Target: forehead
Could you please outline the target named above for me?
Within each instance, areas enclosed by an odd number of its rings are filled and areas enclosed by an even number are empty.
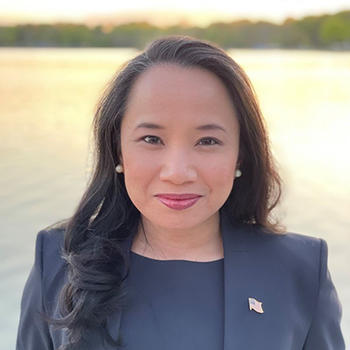
[[[219,119],[223,121],[229,122],[236,118],[233,103],[228,91],[222,81],[213,73],[204,69],[196,67],[183,67],[179,65],[166,63],[167,64],[158,64],[148,69],[137,78],[132,87],[129,95],[126,112],[124,117],[132,121],[137,122],[141,119],[150,118],[160,123],[170,121],[175,121],[212,122]]]

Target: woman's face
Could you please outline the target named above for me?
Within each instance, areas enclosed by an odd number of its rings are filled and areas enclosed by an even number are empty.
[[[186,229],[206,224],[209,220],[213,220],[232,190],[239,149],[239,126],[231,99],[223,83],[211,72],[198,68],[186,68],[173,64],[159,64],[150,68],[137,79],[131,90],[128,101],[128,106],[121,124],[121,163],[124,168],[125,185],[131,200],[146,220],[155,226],[171,229]],[[161,201],[159,194],[195,194],[201,196],[194,205],[183,209],[170,208]]]

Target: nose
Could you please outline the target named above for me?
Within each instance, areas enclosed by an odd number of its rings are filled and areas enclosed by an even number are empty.
[[[194,163],[189,154],[188,150],[181,150],[177,149],[177,150],[165,153],[163,163],[160,172],[160,180],[164,181],[168,181],[177,184],[182,184],[188,182],[194,182],[197,178],[197,172],[195,168]]]

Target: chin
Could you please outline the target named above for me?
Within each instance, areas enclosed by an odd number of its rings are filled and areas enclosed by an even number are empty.
[[[149,216],[145,215],[147,219],[151,224],[167,229],[177,229],[181,230],[190,229],[194,227],[202,224],[212,217],[213,213],[207,215],[203,215],[203,211],[200,216],[199,213],[195,211],[189,211],[186,213],[183,211],[174,211],[174,213],[165,214],[161,213],[155,215]]]

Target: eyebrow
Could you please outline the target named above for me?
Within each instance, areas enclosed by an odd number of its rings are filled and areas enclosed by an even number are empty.
[[[220,125],[213,123],[209,123],[211,124],[206,124],[196,127],[196,130],[221,130],[225,132],[227,131]],[[165,127],[154,123],[144,122],[142,122],[136,126],[135,130],[140,128],[155,129],[165,129]]]

